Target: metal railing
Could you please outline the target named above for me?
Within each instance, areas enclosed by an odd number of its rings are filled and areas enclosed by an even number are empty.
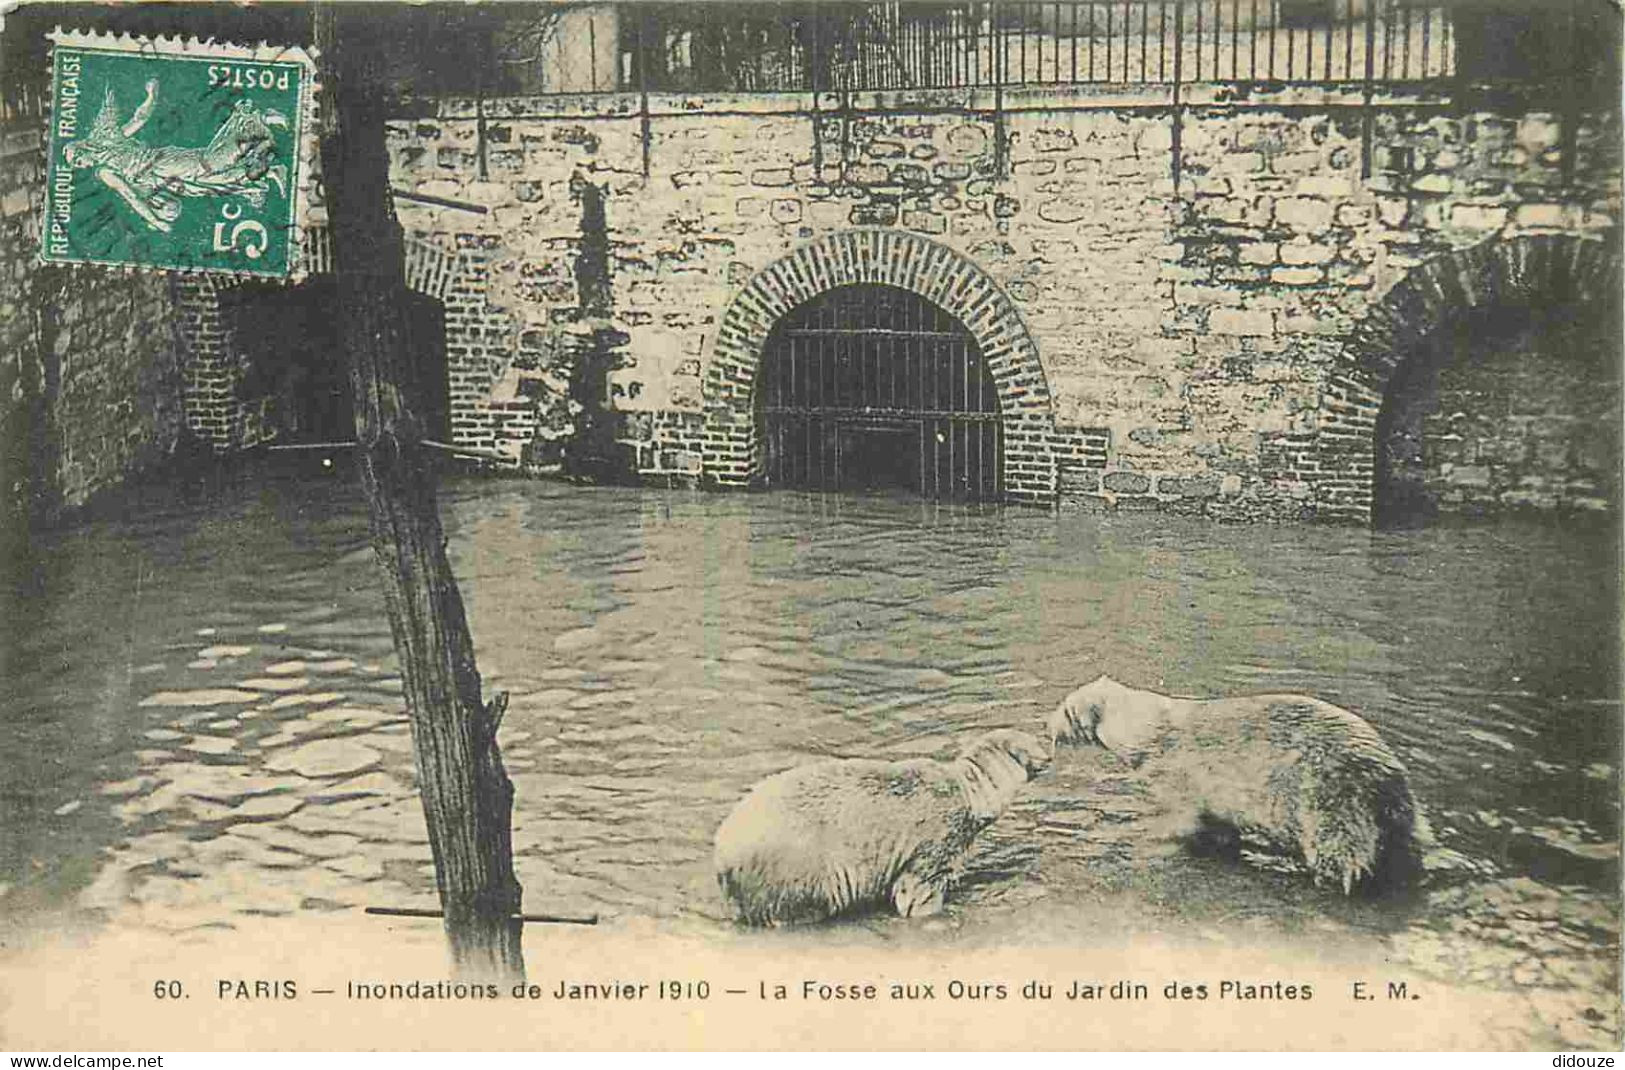
[[[1043,86],[1165,84],[1174,81],[1290,84],[1413,83],[1476,81],[1543,82],[1588,79],[1605,83],[1615,75],[1617,19],[1605,0],[1558,0],[1515,8],[1472,0],[992,0],[946,3],[750,4],[729,3],[596,5],[578,8],[573,31],[560,41],[580,41],[586,24],[597,42],[613,31],[620,41],[618,88],[658,92],[718,91],[789,92]],[[591,88],[602,89],[605,83],[596,72]]]

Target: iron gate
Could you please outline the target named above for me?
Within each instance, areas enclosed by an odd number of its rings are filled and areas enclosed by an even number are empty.
[[[902,289],[880,285],[853,285],[835,288],[785,315],[769,335],[759,375],[757,397],[765,445],[765,476],[769,485],[827,490],[901,487],[931,498],[998,500],[1002,491],[1002,432],[996,388],[975,339],[957,320],[925,299]]]

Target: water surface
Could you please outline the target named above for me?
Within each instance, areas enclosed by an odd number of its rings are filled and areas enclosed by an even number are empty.
[[[1365,947],[1450,981],[1529,991],[1547,1040],[1588,1047],[1615,1027],[1618,1010],[1618,567],[1612,528],[1526,520],[1389,533],[1330,527],[1235,527],[1162,516],[1101,517],[791,493],[713,495],[465,478],[442,487],[442,509],[487,688],[511,693],[501,744],[517,789],[513,837],[527,908],[731,935],[710,870],[710,838],[730,806],[760,777],[821,756],[946,756],[988,727],[1037,727],[1067,690],[1099,674],[1176,694],[1307,691],[1366,715],[1404,759],[1438,840],[1424,899],[1376,906],[1316,888],[1281,859],[1198,859],[1145,839],[1145,778],[1098,751],[1067,751],[978,845],[944,923],[849,922],[888,941],[1052,942],[1102,931]],[[12,935],[56,922],[225,931],[256,918],[434,904],[434,889],[398,676],[358,491],[346,477],[295,480],[252,469],[222,487],[135,491],[105,512],[36,546],[39,592],[8,609],[0,738],[0,899]]]

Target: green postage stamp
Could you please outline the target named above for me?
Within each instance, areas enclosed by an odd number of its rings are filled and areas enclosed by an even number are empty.
[[[109,36],[58,30],[54,35],[52,98],[45,216],[41,234],[41,259],[47,263],[85,263],[177,271],[277,277],[301,275],[301,234],[314,153],[314,68],[307,54],[296,48]]]

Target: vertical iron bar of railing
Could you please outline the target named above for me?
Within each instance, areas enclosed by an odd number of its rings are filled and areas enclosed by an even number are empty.
[[[1149,3],[1142,3],[1140,74],[1140,82],[1143,86],[1147,81],[1147,53],[1149,38]]]
[[[1268,67],[1266,81],[1276,81],[1276,42],[1278,26],[1278,20],[1274,0],[1269,0],[1270,24],[1267,58]],[[1375,0],[1368,0],[1369,3]]]
[[[479,62],[475,80],[477,178],[481,181],[488,181],[488,148],[487,125],[485,110],[485,73],[490,67],[489,62]],[[486,55],[479,57],[483,60],[489,59],[489,50],[491,38],[489,33],[482,33],[479,38],[480,42],[479,50]]]
[[[1354,17],[1354,0],[1344,0],[1344,17],[1339,23],[1342,28],[1345,46],[1344,51],[1343,81],[1349,81],[1353,80],[1352,52]]]
[[[1241,20],[1240,5],[1240,0],[1232,0],[1231,39],[1232,80],[1239,80],[1239,41]]]
[[[1069,4],[1071,32],[1070,41],[1071,67],[1071,75],[1070,80],[1073,85],[1077,83],[1078,60],[1077,45],[1077,14],[1079,7],[1078,3]]]
[[[1333,1],[1328,12],[1328,19],[1325,30],[1323,49],[1324,53],[1323,68],[1323,80],[1330,83],[1332,75],[1333,38],[1335,21],[1335,0]]]
[[[1027,80],[1027,43],[1029,35],[1027,31],[1027,22],[1029,14],[1029,5],[1023,1],[1020,6],[1015,28],[1019,33],[1020,72],[1016,84],[1025,84]]]
[[[1403,32],[1401,71],[1401,80],[1409,80],[1412,76],[1410,68],[1411,64],[1412,6],[1408,3],[1403,6]]]
[[[810,99],[810,117],[812,126],[814,181],[822,182],[824,160],[823,145],[823,132],[820,114],[819,42],[821,17],[818,10],[814,9],[801,15],[804,31],[800,36],[804,41],[806,72],[806,81]]]
[[[1180,185],[1182,137],[1181,92],[1183,54],[1183,21],[1182,14],[1184,0],[1174,0],[1174,69],[1171,99],[1171,178],[1176,194]]]
[[[652,134],[649,101],[648,72],[649,60],[649,13],[645,10],[639,11],[636,23],[637,68],[640,102],[641,161],[643,176],[647,179],[651,173],[651,148]]]
[[[1383,79],[1386,83],[1392,79],[1393,41],[1395,19],[1392,10],[1384,12],[1383,25]]]
[[[1105,62],[1105,81],[1110,82],[1112,78],[1113,66],[1114,8],[1111,0],[1107,0],[1105,7],[1106,11],[1105,44],[1106,49]]]
[[[1258,80],[1257,66],[1258,60],[1258,42],[1261,30],[1258,0],[1250,0],[1251,22],[1251,29],[1249,43],[1249,78],[1254,81]]]
[[[809,27],[807,48],[809,65],[808,82],[816,104],[818,94],[821,90],[821,63],[822,59],[820,46],[822,15],[815,7],[805,15]]]
[[[1130,68],[1132,53],[1132,10],[1129,0],[1124,0],[1122,16],[1123,36],[1122,54],[1123,58],[1122,81],[1126,84],[1130,83]]]
[[[1095,39],[1096,19],[1095,4],[1091,2],[1088,6],[1089,15],[1088,36],[1088,80],[1092,83],[1095,79],[1095,54],[1096,50]]]
[[[589,9],[587,15],[587,27],[590,87],[593,92],[599,91],[596,39],[596,12]]]
[[[1295,58],[1296,35],[1295,26],[1289,21],[1286,25],[1286,47],[1287,65],[1286,78],[1289,82],[1295,78]]]
[[[1006,136],[1003,93],[1008,72],[1008,41],[1001,34],[999,51],[994,60],[994,175],[1001,179],[1006,176]],[[996,31],[1002,22],[1000,0],[990,0],[990,16]]]
[[[1195,4],[1195,18],[1194,33],[1196,46],[1195,51],[1195,64],[1192,76],[1193,81],[1200,81],[1202,74],[1201,65],[1203,32],[1204,34],[1203,10],[1204,0],[1192,0]]]
[[[1582,22],[1578,8],[1579,0],[1568,0],[1568,51],[1565,75],[1563,79],[1565,90],[1564,109],[1560,130],[1560,160],[1562,183],[1565,188],[1573,187],[1576,172],[1579,125],[1581,121],[1581,72],[1584,65],[1579,59],[1586,51],[1581,35]]]
[[[1216,81],[1221,77],[1220,62],[1220,48],[1222,33],[1222,12],[1223,0],[1214,0],[1213,52],[1211,70],[1211,78]]]
[[[1423,58],[1422,65],[1422,75],[1424,79],[1430,78],[1433,70],[1431,42],[1432,16],[1432,7],[1423,8],[1422,34],[1421,49]]]
[[[1369,179],[1372,173],[1373,131],[1373,94],[1375,26],[1375,0],[1366,0],[1365,29],[1364,80],[1363,86],[1361,179]]]
[[[1170,37],[1167,10],[1167,0],[1158,0],[1158,83],[1166,82],[1168,75],[1168,52]]]
[[[979,86],[981,81],[981,5],[972,2],[967,13],[965,23],[965,39],[967,43],[965,64],[968,83],[972,86]]]

